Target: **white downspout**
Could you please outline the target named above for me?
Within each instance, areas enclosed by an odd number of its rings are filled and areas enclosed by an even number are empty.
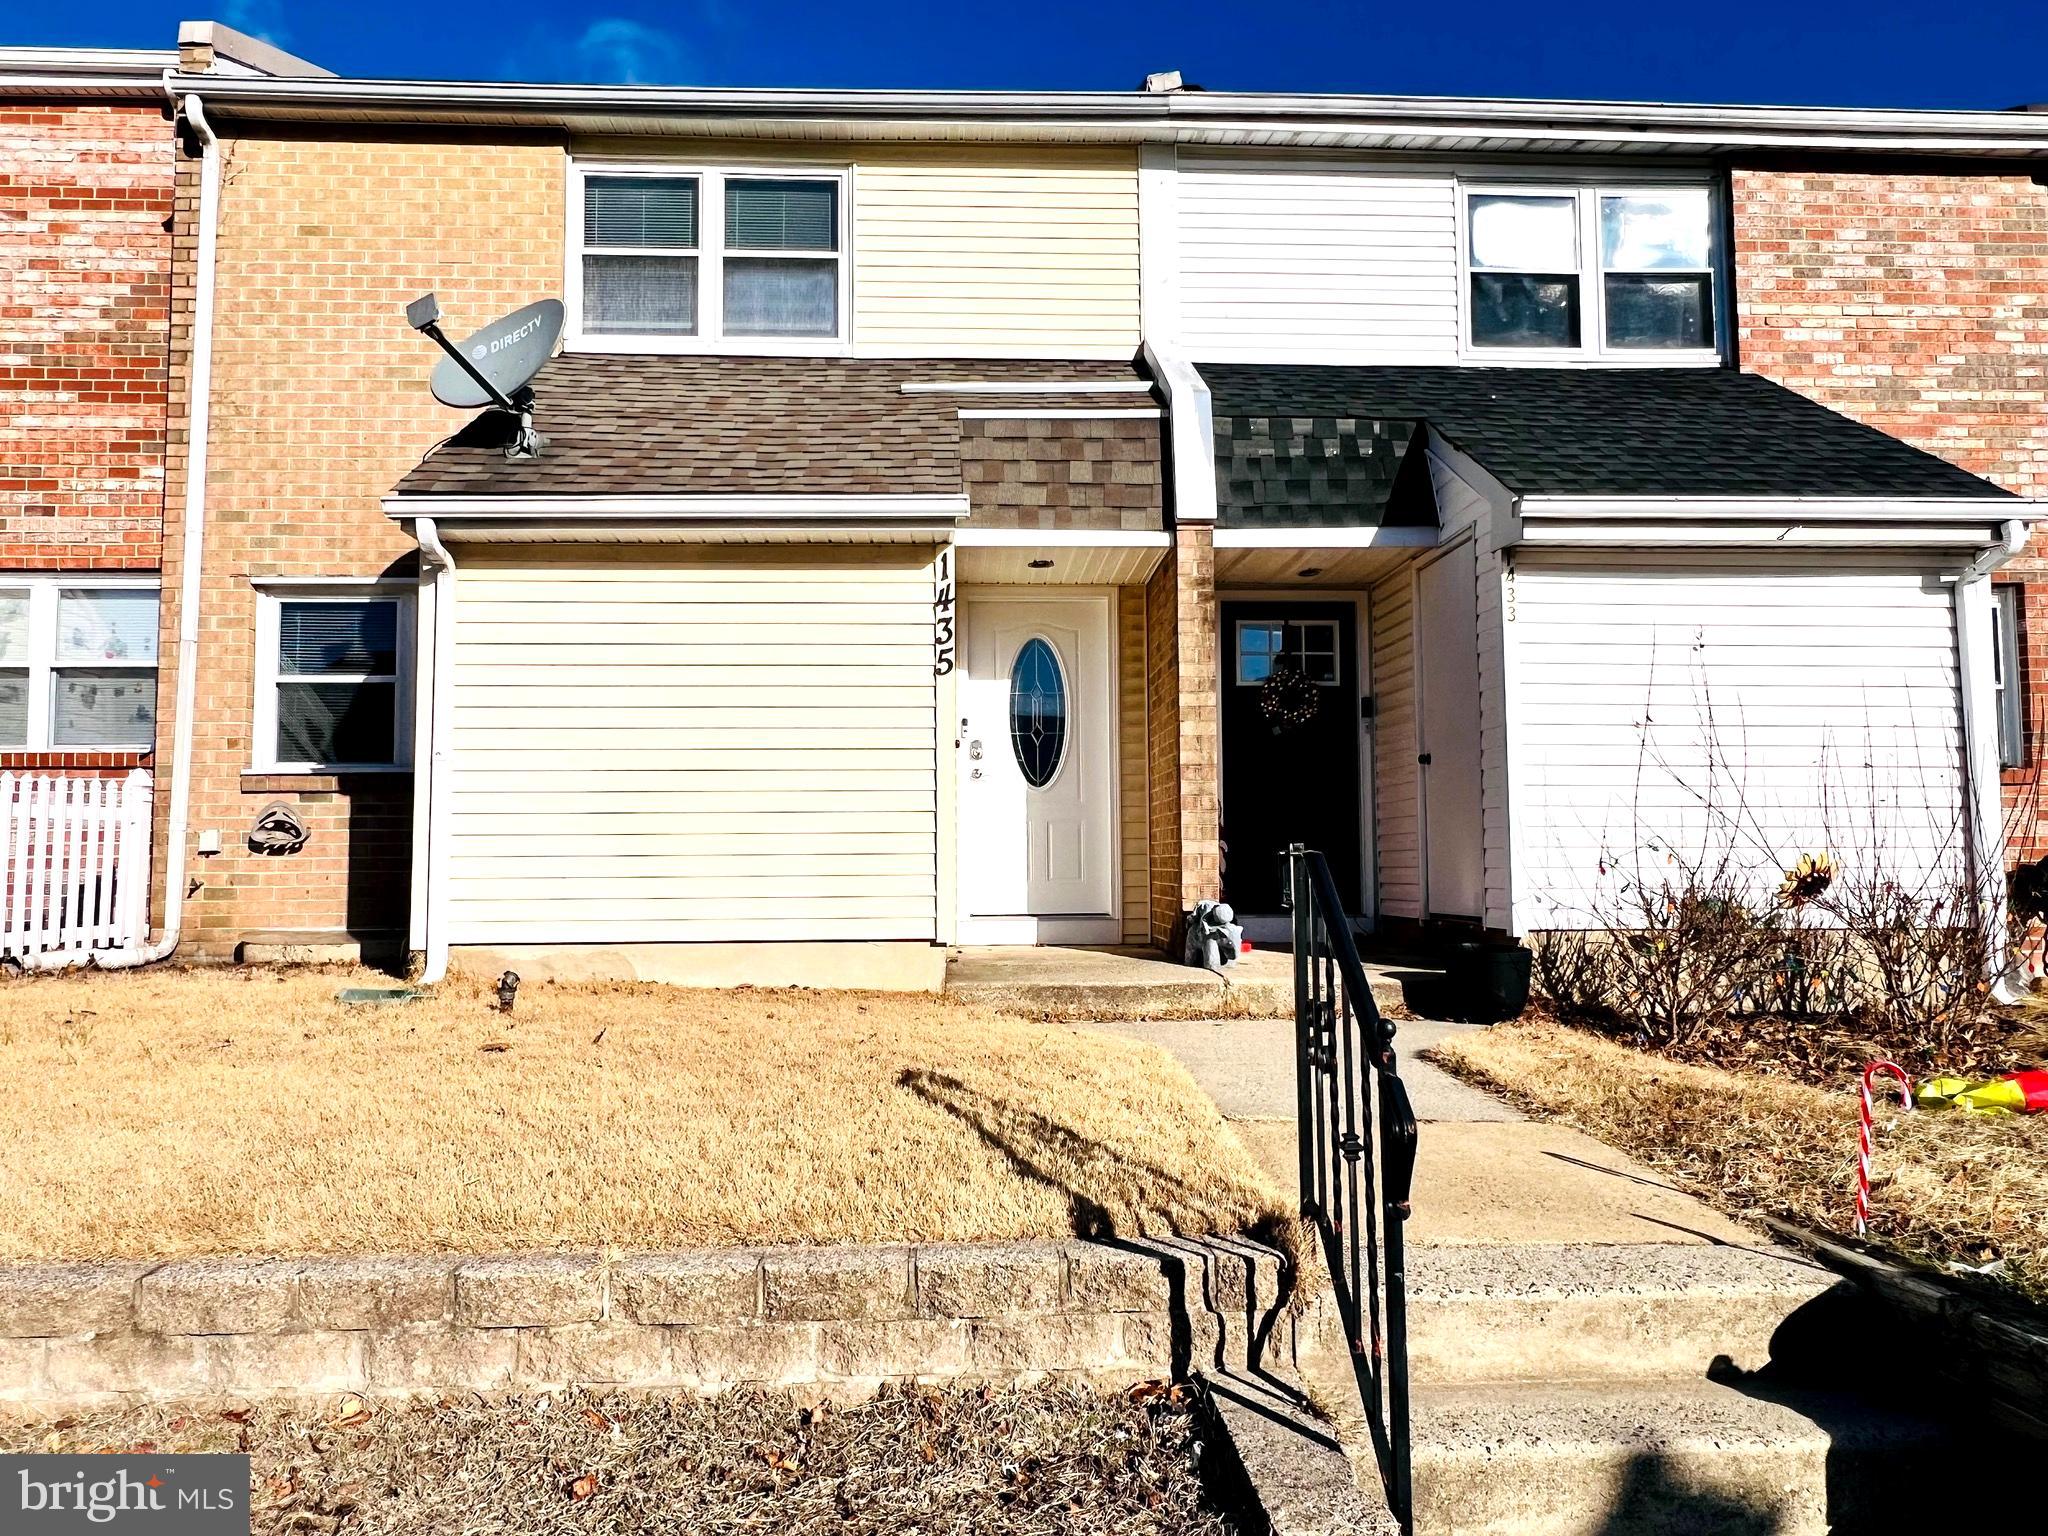
[[[1998,539],[1959,572],[1955,590],[1956,629],[1964,734],[1971,878],[1989,899],[1986,920],[1995,969],[1991,979],[1993,995],[2000,1003],[2016,1003],[2026,992],[2017,968],[1999,965],[2007,945],[2009,921],[2004,890],[2004,821],[1998,753],[1998,729],[1991,684],[1992,668],[1986,657],[1993,617],[1989,577],[2025,545],[2029,525],[2015,519],[2002,523]]]
[[[415,816],[425,816],[425,835],[414,843],[424,855],[424,875],[414,885],[423,904],[423,962],[419,985],[434,985],[446,978],[449,956],[446,918],[446,849],[448,822],[447,747],[452,730],[452,696],[456,568],[432,518],[419,516],[413,524],[424,567],[432,572],[431,660],[424,714],[428,722],[425,794],[415,799]]]
[[[174,113],[191,127],[200,145],[201,171],[182,544],[174,726],[162,930],[156,943],[120,950],[55,953],[24,958],[25,968],[53,970],[81,966],[120,970],[157,963],[174,954],[181,941],[185,890],[203,573],[217,225],[220,188],[219,145],[198,95],[176,96],[167,70],[164,85]]]

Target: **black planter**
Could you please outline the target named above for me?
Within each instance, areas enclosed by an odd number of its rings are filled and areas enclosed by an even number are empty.
[[[1527,1005],[1530,990],[1532,953],[1524,947],[1471,942],[1455,945],[1451,951],[1449,980],[1465,1017],[1492,1022],[1510,1020],[1520,1015]]]

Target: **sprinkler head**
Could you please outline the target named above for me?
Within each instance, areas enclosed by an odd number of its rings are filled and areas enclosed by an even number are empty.
[[[508,1014],[513,1011],[517,990],[520,984],[520,976],[515,972],[508,970],[501,974],[496,985],[496,992],[499,1012]]]

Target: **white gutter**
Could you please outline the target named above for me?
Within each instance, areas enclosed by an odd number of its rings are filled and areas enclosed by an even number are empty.
[[[174,730],[161,933],[155,944],[122,950],[71,952],[27,958],[28,969],[60,969],[79,966],[121,970],[160,962],[174,953],[180,944],[186,881],[191,772],[194,744],[204,547],[217,222],[220,191],[219,145],[197,94],[171,95],[174,114],[181,115],[200,143],[201,167],[183,523]],[[170,93],[170,72],[165,72],[165,90]]]
[[[947,522],[968,516],[970,498],[961,494],[768,494],[750,495],[520,494],[399,494],[383,498],[383,509],[390,518],[471,519],[533,518],[567,523],[595,519],[642,518],[672,520],[919,520]]]
[[[1295,139],[1324,148],[1346,139],[1484,140],[1492,148],[1627,144],[1697,150],[1750,147],[2025,155],[2048,153],[2048,114],[1998,110],[1925,110],[1224,92],[1003,92],[765,89],[334,79],[229,78],[204,82],[219,106],[230,101],[257,112],[426,120],[438,115],[473,120],[489,115],[543,122],[592,117],[729,119],[738,127],[772,122],[836,130],[839,126],[947,122],[1000,123],[1014,129],[1161,143],[1256,140],[1270,147]]]
[[[413,524],[424,570],[432,572],[431,662],[424,711],[428,726],[427,752],[414,751],[416,767],[424,763],[425,775],[415,779],[415,819],[425,834],[415,836],[415,858],[421,864],[413,895],[422,913],[423,965],[418,981],[422,985],[435,985],[446,977],[449,954],[446,917],[446,870],[449,812],[446,763],[453,722],[452,696],[456,567],[432,517],[419,517]],[[415,704],[415,731],[423,709]]]
[[[1953,519],[1963,523],[1999,524],[2012,517],[2037,520],[2048,516],[2048,502],[1992,495],[1904,497],[1783,496],[1765,497],[1673,496],[1612,497],[1532,495],[1519,498],[1519,511],[1527,518],[1605,519],[1719,522],[1789,519],[1804,521],[1911,522]]]
[[[1217,517],[1213,407],[1209,386],[1194,365],[1165,344],[1148,338],[1142,349],[1166,403],[1173,476],[1174,521],[1178,524],[1214,524]]]

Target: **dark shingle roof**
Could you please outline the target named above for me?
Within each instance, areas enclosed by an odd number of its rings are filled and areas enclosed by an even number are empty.
[[[1236,496],[1225,460],[1225,420],[1265,417],[1317,422],[1307,446],[1342,455],[1346,433],[1363,434],[1368,425],[1427,422],[1519,494],[1609,496],[2006,496],[2004,490],[1931,454],[1848,418],[1758,375],[1717,368],[1500,368],[1202,364],[1218,423],[1219,499]],[[1296,523],[1321,520],[1305,513]]]
[[[1126,382],[1143,378],[1130,363],[1048,360],[864,360],[772,357],[725,358],[566,353],[551,360],[534,381],[536,424],[550,442],[538,460],[509,461],[503,457],[504,420],[488,411],[428,454],[395,488],[401,494],[460,495],[960,494],[959,410],[979,408],[1133,408],[1156,403],[1139,392],[1029,396],[945,392],[904,394],[902,384],[913,381]]]
[[[1422,425],[1413,419],[1284,413],[1227,415],[1218,409],[1214,418],[1219,527],[1434,526],[1436,519],[1423,459],[1409,451]]]

